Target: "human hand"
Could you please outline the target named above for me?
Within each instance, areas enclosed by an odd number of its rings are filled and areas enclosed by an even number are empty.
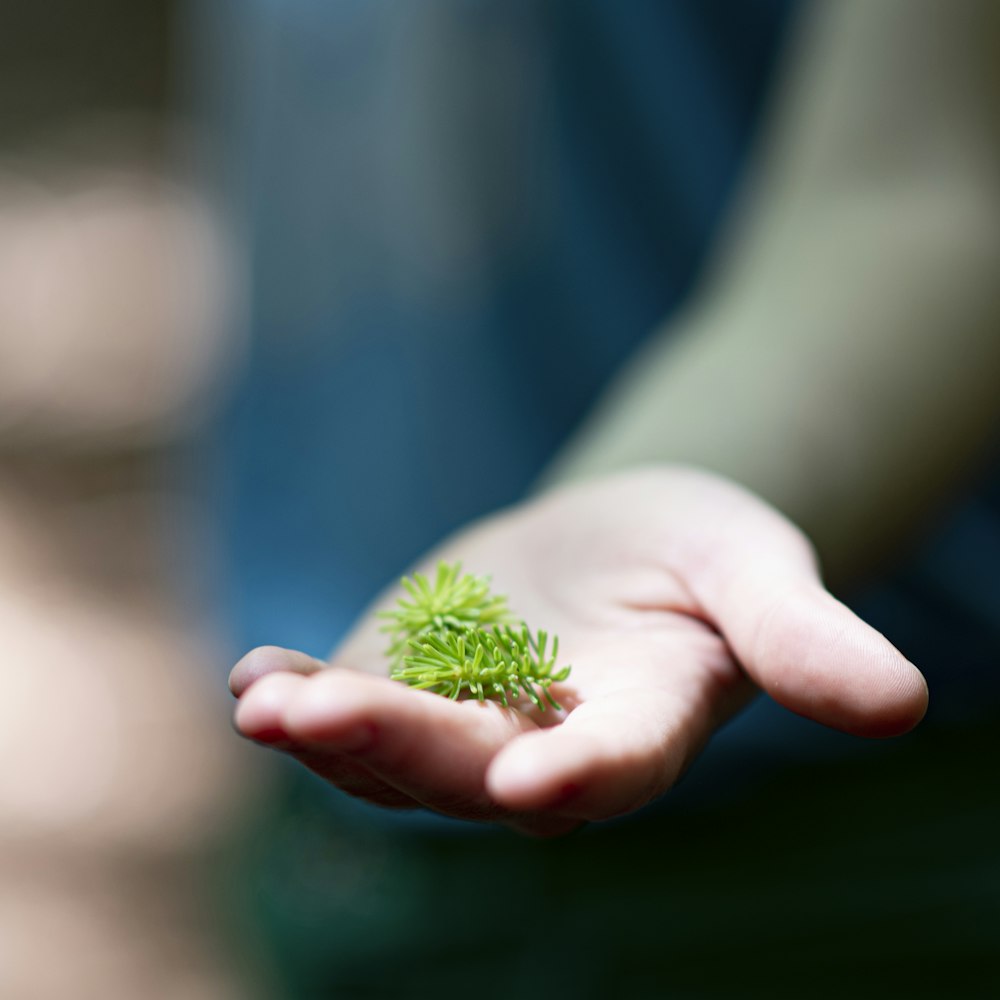
[[[758,687],[790,710],[851,734],[879,737],[904,733],[922,719],[928,699],[924,677],[887,640],[832,597],[821,584],[811,547],[802,534],[772,508],[728,481],[692,469],[666,468],[637,471],[553,492],[478,523],[450,539],[425,562],[460,561],[468,572],[489,575],[517,616],[560,637],[560,664],[572,664],[571,678],[551,689],[564,710],[540,712],[530,704],[508,709],[492,702],[454,701],[389,680],[381,621],[369,613],[327,663],[291,650],[261,646],[235,666],[229,683],[237,697],[236,726],[243,735],[286,751],[334,785],[360,798],[397,809],[424,806],[459,818],[501,821],[525,832],[548,836],[637,809],[671,787],[717,727],[748,701]],[[390,605],[399,592],[394,587],[375,606]]]

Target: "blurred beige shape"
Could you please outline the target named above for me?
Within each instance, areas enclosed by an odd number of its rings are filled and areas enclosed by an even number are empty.
[[[225,821],[233,804],[234,758],[225,729],[228,706],[208,684],[225,660],[215,661],[206,645],[189,635],[190,624],[150,610],[133,609],[127,617],[103,599],[88,599],[69,587],[32,588],[26,596],[10,581],[4,581],[5,602],[0,607],[0,633],[5,637],[0,679],[5,694],[0,704],[0,843],[31,842],[43,836],[47,850],[174,852],[196,848]]]
[[[219,950],[218,931],[196,876],[201,854],[234,819],[237,756],[225,737],[225,704],[207,688],[208,650],[184,639],[181,625],[114,611],[97,600],[89,604],[68,588],[63,594],[37,588],[28,596],[14,599],[5,579],[0,624],[6,642],[0,677],[5,696],[0,709],[0,934],[0,995],[26,1000],[71,997],[227,998],[241,995]]]
[[[0,169],[0,441],[14,437],[18,443],[115,439],[149,442],[167,440],[194,425],[205,412],[207,397],[232,345],[228,312],[234,301],[232,257],[206,204],[183,185],[147,171],[106,169],[81,177],[66,173],[44,186]]]
[[[108,154],[104,158],[8,156],[0,171],[0,685],[0,995],[21,1000],[76,998],[219,998],[245,996],[197,872],[254,800],[246,775],[260,772],[259,758],[231,733],[223,673],[233,654],[219,640],[210,587],[199,581],[215,576],[201,512],[167,456],[176,455],[210,412],[238,358],[238,259],[205,199],[154,161]]]

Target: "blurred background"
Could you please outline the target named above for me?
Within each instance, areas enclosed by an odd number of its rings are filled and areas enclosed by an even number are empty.
[[[122,997],[631,996],[988,995],[1000,925],[994,681],[1000,649],[1000,481],[988,466],[909,554],[849,599],[930,675],[936,698],[927,725],[891,745],[860,744],[760,703],[722,734],[675,795],[637,818],[548,844],[427,817],[396,817],[349,802],[231,734],[225,673],[242,651],[261,642],[291,645],[323,657],[381,585],[451,528],[523,495],[633,350],[688,300],[737,187],[799,5],[791,0],[659,4],[535,3],[178,0],[4,3],[0,7],[0,612],[5,642],[0,662],[0,995],[13,998]]]
[[[266,784],[265,763],[247,754],[228,730],[229,701],[221,681],[235,652],[219,625],[214,546],[194,484],[199,478],[193,445],[238,354],[239,261],[193,171],[200,139],[177,113],[174,91],[178,4],[106,0],[84,5],[58,1],[0,5],[0,628],[4,637],[0,673],[0,995],[12,998],[244,997],[204,868]]]

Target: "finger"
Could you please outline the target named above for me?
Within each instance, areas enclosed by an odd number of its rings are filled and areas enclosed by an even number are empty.
[[[333,669],[308,679],[281,712],[282,730],[299,745],[310,750],[343,753],[384,782],[425,805],[451,815],[480,819],[498,819],[500,811],[485,793],[484,776],[489,760],[511,739],[535,726],[524,714],[489,702],[454,702],[437,695],[410,689],[388,679]]]
[[[332,750],[318,750],[301,744],[284,724],[284,712],[300,692],[305,681],[304,676],[288,673],[273,673],[257,682],[242,696],[234,714],[234,723],[238,731],[248,738],[287,752],[326,780],[349,794],[389,807],[412,808],[419,805],[408,796],[391,787],[349,756]]]
[[[763,690],[788,709],[827,725],[858,735],[884,738],[907,731],[919,722],[927,708],[927,686],[919,670],[876,630],[867,625],[823,588],[813,554],[803,535],[775,511],[747,494],[736,515],[698,552],[690,552],[685,573],[696,598],[724,636],[744,669]]]
[[[498,753],[487,773],[486,786],[493,799],[509,808],[524,811],[552,811],[561,816],[591,820],[608,818],[640,808],[673,785],[697,754],[715,727],[744,703],[750,692],[749,681],[718,685],[701,683],[693,678],[674,678],[669,686],[646,685],[597,697],[574,710],[560,727],[523,734]]]
[[[385,808],[410,810],[421,808],[422,803],[386,783],[347,755],[335,753],[320,748],[315,750],[297,749],[290,751],[290,755],[327,782],[351,796]]]
[[[298,674],[278,671],[261,678],[251,685],[244,687],[234,713],[234,724],[238,732],[248,738],[282,748],[290,747],[293,741],[284,727],[283,718],[284,708],[296,695],[304,681],[304,677]]]
[[[232,693],[239,698],[255,681],[266,675],[277,671],[308,675],[327,668],[329,664],[304,653],[275,646],[262,646],[249,651],[233,668],[229,677],[229,686]]]
[[[906,732],[919,723],[927,710],[928,690],[922,674],[884,636],[856,616],[817,583],[804,582],[799,586],[767,595],[760,592],[757,622],[739,621],[727,635],[737,655],[755,681],[775,700],[792,710],[824,724],[859,736],[888,737]]]
[[[560,728],[522,735],[499,753],[487,772],[486,785],[493,799],[511,809],[523,811],[554,811],[560,815],[591,819],[608,818],[640,807],[670,787],[693,754],[691,727],[675,697],[662,693],[654,697],[623,692],[586,703],[572,713]]]

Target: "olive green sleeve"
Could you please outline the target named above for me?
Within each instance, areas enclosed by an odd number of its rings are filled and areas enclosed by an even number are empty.
[[[853,575],[904,538],[975,469],[1000,425],[1000,4],[989,0],[829,0],[803,10],[746,191],[697,292],[681,316],[656,335],[612,386],[587,423],[551,467],[546,483],[590,477],[637,464],[665,461],[696,464],[734,478],[774,503],[809,533],[834,581]]]

